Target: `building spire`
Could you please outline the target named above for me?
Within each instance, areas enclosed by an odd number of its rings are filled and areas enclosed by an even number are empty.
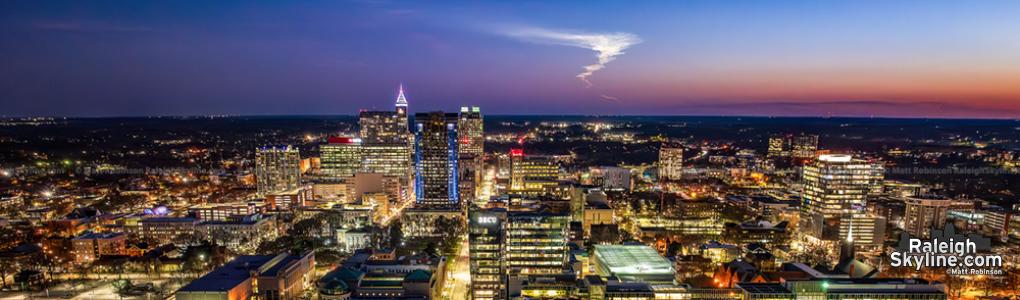
[[[840,256],[840,264],[845,260],[850,260],[855,259],[855,252],[853,232],[853,215],[851,212],[849,215],[849,224],[848,233],[846,239],[841,243]]]
[[[403,89],[402,84],[400,84],[399,89],[399,93],[397,97],[395,106],[400,107],[407,107],[408,103],[405,97]]]

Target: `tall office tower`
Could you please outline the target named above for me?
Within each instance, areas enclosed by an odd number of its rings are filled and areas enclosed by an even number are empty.
[[[476,200],[483,169],[484,143],[483,120],[479,107],[462,107],[460,113],[458,124],[458,143],[459,169],[458,174],[460,189],[459,194],[464,201],[472,201]]]
[[[399,130],[405,134],[407,139],[410,141],[411,136],[407,128],[408,124],[408,110],[407,112],[408,103],[405,96],[402,84],[399,87],[398,94],[395,103],[395,107],[398,119],[399,126]]]
[[[659,175],[662,180],[678,180],[682,178],[683,168],[683,148],[677,145],[669,145],[665,143],[660,147],[659,158]]]
[[[392,111],[365,111],[361,112],[359,121],[361,137],[364,143],[368,144],[391,143],[406,143],[409,139],[407,113],[407,101],[401,85],[395,104],[395,109]]]
[[[320,146],[320,169],[323,177],[328,180],[337,182],[346,180],[352,177],[355,173],[360,172],[362,167],[361,140],[357,138],[345,137],[330,137],[325,144]]]
[[[505,209],[499,208],[491,209],[472,209],[469,214],[469,248],[471,283],[471,299],[506,299],[506,265],[504,259],[505,226],[507,219],[507,213]]]
[[[401,85],[395,104],[395,111],[361,111],[359,121],[362,144],[362,172],[377,173],[399,178],[404,184],[408,183],[411,172],[411,137],[408,131],[407,108],[407,101]]]
[[[296,188],[300,185],[301,175],[301,160],[299,152],[297,148],[288,145],[286,146],[269,146],[257,148],[255,155],[255,170],[256,178],[257,192],[261,197],[271,193],[284,191]]]
[[[933,197],[908,197],[904,199],[905,209],[903,219],[904,231],[914,237],[925,238],[929,237],[929,229],[934,228],[944,228],[948,212],[953,203],[952,199]]]
[[[863,212],[869,191],[873,188],[875,169],[882,167],[874,163],[854,158],[849,155],[832,154],[834,155],[820,155],[816,161],[803,167],[802,172],[803,187],[802,200],[802,228],[809,235],[820,240],[834,241],[839,239],[840,221],[848,214]]]
[[[794,137],[791,144],[792,149],[791,154],[794,158],[801,159],[811,159],[816,156],[818,148],[818,135],[812,135],[806,134]]]
[[[454,113],[433,112],[429,113],[419,113],[415,115],[415,189],[417,205],[424,208],[450,208],[459,206],[460,202],[457,177],[458,173],[457,126],[458,115]]]
[[[559,173],[559,164],[553,157],[537,155],[525,155],[522,149],[511,149],[510,158],[510,192],[518,194],[533,195],[545,194],[548,191],[558,185]]]
[[[543,209],[522,211],[512,211],[508,213],[506,228],[506,242],[504,259],[507,266],[507,271],[510,276],[554,275],[568,273],[568,246],[570,217],[566,212],[556,213]]]
[[[790,150],[789,140],[786,136],[782,135],[774,135],[769,137],[768,143],[767,156],[771,158],[778,157],[784,157],[790,155],[789,148]]]
[[[479,107],[461,107],[458,124],[458,130],[460,146],[458,150],[460,154],[471,154],[476,156],[480,156],[484,154],[484,137],[483,118]]]

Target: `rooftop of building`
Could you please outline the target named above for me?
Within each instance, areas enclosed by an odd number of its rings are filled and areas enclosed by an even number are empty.
[[[108,239],[115,238],[126,237],[124,233],[120,232],[99,233],[93,232],[88,232],[74,238],[75,240],[96,239]]]
[[[606,293],[642,293],[653,294],[654,291],[651,285],[647,283],[631,282],[611,282],[606,285]]]
[[[645,245],[595,245],[595,257],[611,271],[615,274],[658,274],[673,273],[672,263],[663,257],[656,251],[650,247]]]
[[[718,241],[712,240],[700,246],[699,245],[699,249],[705,250],[712,249],[736,249],[739,248],[735,245],[725,244]]]
[[[792,292],[785,286],[781,284],[777,283],[738,283],[737,287],[752,294],[788,294]]]
[[[586,209],[611,209],[611,207],[608,202],[604,201],[594,201],[588,200],[590,201],[586,201]]]
[[[204,276],[194,280],[185,286],[178,290],[178,292],[201,291],[228,291],[251,277],[251,272],[257,272],[261,266],[273,260],[274,256],[270,255],[257,255],[253,256],[240,256],[220,267],[213,270]]]
[[[305,258],[301,255],[280,254],[278,255],[257,255],[239,256],[233,260],[222,266],[211,271],[206,275],[191,282],[187,285],[178,290],[179,292],[200,291],[228,291],[249,278],[253,272],[258,273],[259,276],[276,276],[279,271],[289,266],[294,262]]]

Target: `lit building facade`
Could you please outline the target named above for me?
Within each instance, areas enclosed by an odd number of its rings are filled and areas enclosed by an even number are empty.
[[[786,136],[780,135],[773,135],[775,136],[770,136],[768,141],[767,156],[772,158],[777,157],[785,157],[790,155],[789,150],[789,140]]]
[[[568,261],[569,215],[537,210],[539,211],[511,211],[508,215],[505,233],[506,237],[506,253],[504,257],[507,267],[507,271],[510,276],[551,275],[564,274],[569,267]]]
[[[188,209],[189,213],[195,216],[199,221],[225,221],[232,217],[249,215],[262,212],[265,208],[263,203],[255,202],[236,202],[232,203],[210,203],[192,206]]]
[[[415,185],[416,201],[419,206],[425,208],[442,208],[457,207],[460,203],[458,179],[458,169],[457,114],[437,112],[419,113],[415,115],[415,135],[416,139],[414,156],[415,160]]]
[[[400,178],[405,181],[409,178],[411,167],[411,150],[407,143],[362,143],[362,172],[382,174],[388,176]]]
[[[683,148],[678,146],[673,145],[663,144],[660,149],[659,154],[659,178],[665,180],[678,180],[682,178],[683,170]]]
[[[458,164],[459,168],[458,173],[460,196],[464,201],[472,201],[476,200],[478,192],[478,186],[481,182],[484,153],[484,132],[483,119],[479,107],[462,107],[460,111],[459,119],[457,124],[458,128]]]
[[[361,143],[361,171],[368,173],[377,173],[389,176],[400,178],[403,184],[408,183],[411,173],[411,158],[412,138],[408,130],[408,124],[407,101],[401,85],[396,101],[394,111],[364,111],[360,113],[359,120]]]
[[[953,204],[952,199],[937,198],[908,197],[904,199],[905,206],[903,222],[904,231],[915,237],[928,237],[930,228],[944,228],[947,219],[948,213]]]
[[[406,100],[401,89],[395,111],[362,111],[359,116],[360,136],[363,142],[368,144],[383,143],[405,143],[409,141],[408,130],[408,122]],[[400,105],[403,98],[403,106]]]
[[[882,168],[880,164],[870,162],[854,158],[849,155],[820,155],[816,161],[803,167],[802,172],[803,183],[801,228],[809,235],[820,240],[840,240],[840,221],[849,214],[861,214],[865,208],[868,195],[875,182],[876,168]]]
[[[818,149],[818,136],[816,135],[805,134],[794,137],[791,144],[791,154],[794,158],[801,159],[810,159],[816,156]]]
[[[96,260],[105,255],[124,255],[128,252],[126,244],[127,236],[122,233],[117,232],[113,233],[86,233],[71,240],[75,263],[88,263]]]
[[[560,169],[559,164],[554,158],[549,156],[529,155],[525,155],[522,149],[511,149],[510,158],[510,192],[520,194],[535,195],[545,193],[548,189],[557,187],[558,183]]]
[[[883,217],[864,212],[854,212],[842,216],[839,222],[839,233],[838,238],[843,241],[852,241],[853,246],[859,248],[875,249],[882,246],[885,238],[887,220]]]
[[[507,221],[507,213],[505,209],[496,208],[486,210],[476,209],[469,212],[469,243],[471,283],[471,299],[506,299],[506,267],[504,259],[505,226]]]
[[[347,180],[362,169],[362,147],[361,139],[349,137],[330,137],[326,144],[320,146],[320,168],[323,178],[336,182]]]
[[[312,284],[312,275],[314,268],[314,256],[312,252],[300,255],[292,255],[285,253],[277,255],[265,255],[239,256],[226,264],[189,283],[175,292],[175,298],[182,300],[196,300],[219,299],[231,300],[250,299],[264,299],[269,300],[301,298],[307,288]]]
[[[153,242],[158,245],[174,243],[182,243],[191,242],[199,222],[196,218],[166,218],[161,217],[157,218],[146,218],[139,221],[140,229],[139,235],[142,240]]]
[[[277,147],[269,146],[256,149],[255,160],[255,169],[257,193],[264,196],[271,193],[295,188],[300,185],[301,177],[301,161],[300,154],[297,148],[288,145]]]

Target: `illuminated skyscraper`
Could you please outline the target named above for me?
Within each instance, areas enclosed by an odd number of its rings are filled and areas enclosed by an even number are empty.
[[[839,223],[852,213],[854,218],[863,218],[857,215],[864,213],[868,193],[875,183],[876,169],[881,169],[882,165],[854,158],[849,155],[822,155],[814,162],[805,166],[802,171],[803,186],[801,228],[811,236],[820,240],[838,240],[841,235],[846,235],[846,227]]]
[[[510,158],[510,192],[517,194],[536,195],[546,193],[549,189],[554,188],[558,185],[559,173],[559,164],[553,157],[537,155],[525,155],[523,149],[511,149]]]
[[[480,156],[484,154],[484,137],[483,118],[479,107],[461,107],[458,124],[458,130],[460,146],[458,150],[461,155],[469,155]]]
[[[811,159],[816,156],[818,148],[818,135],[805,134],[794,137],[791,144],[791,154],[794,158],[801,159]]]
[[[683,170],[683,148],[675,145],[670,145],[665,143],[660,147],[659,158],[659,175],[662,180],[679,180],[682,178]]]
[[[396,101],[394,111],[362,111],[359,120],[361,140],[362,172],[377,173],[398,178],[404,184],[408,183],[411,172],[411,157],[412,139],[408,130],[407,107],[407,101],[401,85]]]
[[[460,203],[458,180],[458,145],[457,124],[458,116],[454,113],[432,112],[430,113],[419,113],[415,115],[415,186],[416,200],[419,207],[428,208],[443,208],[458,207]]]
[[[465,201],[473,201],[477,198],[478,186],[481,180],[484,152],[484,141],[483,120],[479,107],[462,107],[460,113],[458,124],[458,147],[459,165],[458,178],[461,198]]]
[[[469,243],[471,286],[471,299],[506,299],[506,265],[504,260],[505,254],[505,227],[507,219],[506,209],[498,208],[484,210],[480,209],[471,209],[469,216]]]
[[[407,101],[401,85],[395,105],[395,110],[391,111],[361,111],[359,120],[361,140],[366,144],[407,143],[409,140],[407,110]]]
[[[790,155],[789,151],[790,149],[789,142],[789,138],[783,135],[775,135],[769,137],[768,143],[767,156],[771,158],[780,157],[785,157]]]
[[[473,299],[506,299],[516,293],[520,293],[522,282],[541,282],[572,273],[569,264],[568,248],[570,216],[565,212],[553,212],[542,206],[509,210],[503,208],[481,209],[471,209],[469,216],[469,234],[471,265],[471,283]],[[567,295],[550,290],[534,296],[541,296],[546,299],[565,299]]]
[[[257,148],[255,155],[255,169],[257,192],[259,195],[264,196],[268,194],[297,188],[300,184],[301,176],[301,159],[298,149],[289,145],[287,146],[269,146]]]
[[[320,146],[320,167],[323,177],[332,181],[342,181],[350,178],[356,173],[361,171],[362,165],[361,144],[361,140],[357,138],[345,137],[330,137],[326,144]]]

